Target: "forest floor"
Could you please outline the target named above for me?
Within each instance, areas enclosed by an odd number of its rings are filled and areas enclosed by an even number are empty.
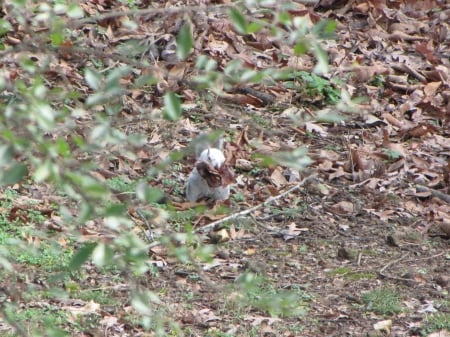
[[[138,151],[140,162],[130,164],[124,155],[100,163],[109,171],[115,161],[115,179],[131,182],[142,177],[149,165],[158,163],[172,151],[183,149],[201,130],[223,130],[228,158],[236,173],[230,200],[219,206],[207,207],[200,212],[183,200],[183,185],[194,163],[194,158],[185,158],[169,166],[151,184],[164,190],[168,199],[164,209],[170,216],[163,228],[154,227],[151,231],[183,231],[187,222],[199,231],[213,221],[261,205],[251,213],[222,223],[219,229],[204,231],[203,242],[214,247],[213,260],[184,265],[163,246],[153,246],[148,252],[155,266],[154,272],[138,279],[139,285],[155,292],[161,301],[155,310],[163,322],[175,321],[184,336],[450,336],[450,6],[438,1],[362,1],[325,1],[314,9],[297,3],[290,13],[313,22],[327,18],[337,21],[336,38],[322,43],[329,56],[330,70],[327,76],[309,75],[316,61],[312,55],[295,56],[284,46],[262,33],[244,37],[234,32],[228,18],[219,11],[199,11],[192,18],[195,52],[186,62],[158,61],[154,67],[160,70],[157,88],[150,92],[135,90],[126,97],[125,109],[114,123],[122,124],[125,132],[148,133],[148,145]],[[52,304],[60,308],[77,307],[97,316],[66,325],[71,334],[82,336],[153,336],[155,332],[145,332],[131,313],[128,286],[120,287],[120,274],[110,279],[93,270],[82,289],[102,289],[103,296],[116,300],[111,304],[80,296]],[[243,60],[249,68],[260,70],[270,67],[293,67],[291,79],[264,85],[242,85],[229,89],[224,97],[206,96],[200,100],[191,86],[190,78],[194,73],[194,55],[207,54],[221,66],[233,59]],[[151,36],[159,49],[148,52],[170,51],[171,41],[183,15],[177,12],[168,16],[159,13],[140,17],[140,27],[134,35],[117,29],[117,18],[102,22],[104,30],[101,35],[89,24],[79,30],[92,47],[101,45],[105,54],[113,53],[121,42]],[[306,146],[312,164],[299,174],[275,163],[264,168],[254,154],[269,154]],[[180,93],[185,108],[181,121],[171,123],[158,118],[155,112],[161,104],[161,92],[167,89]],[[343,114],[345,120],[333,123],[316,121],[317,111],[334,116],[341,91],[365,100],[347,104],[355,111]],[[118,11],[120,7],[108,7],[107,2],[87,1],[81,4],[87,12],[101,9]],[[65,55],[65,66],[74,74],[81,72],[77,59]],[[279,195],[312,175],[311,179],[290,193]],[[139,215],[130,208],[130,214],[143,225]],[[167,329],[167,336],[177,335],[175,327]],[[165,7],[178,6],[167,1]]]

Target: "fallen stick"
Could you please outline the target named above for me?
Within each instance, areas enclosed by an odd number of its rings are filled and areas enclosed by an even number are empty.
[[[403,260],[407,257],[409,256],[409,252],[408,252],[404,254],[399,258],[388,263],[378,271],[379,275],[385,278],[387,278],[402,281],[414,281],[413,279],[407,278],[398,277],[390,275],[389,275],[385,273],[386,269],[399,262]]]
[[[254,211],[271,203],[276,200],[281,198],[288,194],[289,194],[306,184],[310,180],[316,177],[316,175],[312,175],[305,178],[300,182],[284,192],[283,192],[278,195],[268,198],[266,201],[248,209],[235,213],[221,219],[217,220],[202,227],[196,229],[193,233],[201,233],[207,231],[212,230],[221,224],[225,222],[248,214],[254,212]]]
[[[227,221],[238,218],[251,213],[258,209],[259,209],[289,194],[303,186],[308,182],[314,179],[318,175],[314,174],[307,177],[289,189],[275,196],[269,198],[263,202],[255,206],[245,210],[235,213],[201,227],[194,230],[194,233],[201,233],[212,230],[221,224]],[[149,249],[159,245],[162,243],[159,241],[155,241],[150,244],[146,246]]]
[[[448,203],[450,203],[450,195],[444,193],[434,189],[429,188],[425,186],[419,185],[418,186],[417,184],[416,189],[418,192],[430,192],[433,196],[438,198]]]

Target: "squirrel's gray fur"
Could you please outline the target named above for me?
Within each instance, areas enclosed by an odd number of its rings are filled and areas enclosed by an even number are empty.
[[[230,190],[230,186],[210,187],[207,182],[199,173],[196,167],[194,167],[189,176],[186,185],[186,199],[191,202],[196,202],[202,199],[217,200],[225,200],[229,198]],[[197,161],[203,161],[209,163],[216,169],[218,169],[225,163],[226,159],[223,152],[223,138],[221,137],[217,138],[214,142],[209,142],[207,135],[200,135],[198,140],[196,141],[195,152]]]

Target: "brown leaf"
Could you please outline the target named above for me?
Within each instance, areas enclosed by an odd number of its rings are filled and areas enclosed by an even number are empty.
[[[213,167],[211,163],[204,161],[200,161],[196,163],[197,172],[198,171],[199,172],[200,176],[206,180],[209,187],[214,188],[216,188],[222,185],[222,179],[219,172]]]
[[[440,86],[443,83],[440,81],[438,82],[431,82],[425,85],[424,90],[425,95],[428,97],[434,96],[435,95],[437,90]]]
[[[287,181],[284,175],[283,176],[282,168],[280,167],[278,167],[274,169],[270,177],[272,183],[278,188],[279,188],[287,184]]]
[[[447,161],[447,165],[444,167],[443,172],[444,177],[444,181],[448,187],[450,184],[450,157]]]
[[[351,159],[353,166],[356,170],[360,170],[363,171],[367,169],[366,161],[363,160],[356,149],[351,149]]]
[[[234,182],[234,174],[225,162],[218,170],[214,168],[211,163],[204,161],[200,161],[196,163],[196,167],[201,177],[207,181],[208,186],[212,188],[216,188],[221,186],[224,187]]]
[[[434,64],[438,64],[439,63],[439,59],[435,56],[435,51],[434,53],[435,48],[433,46],[432,41],[426,42],[424,40],[424,42],[416,44],[416,51],[421,54],[429,61]]]
[[[344,215],[348,215],[354,212],[354,207],[353,203],[346,201],[342,201],[338,203],[337,203],[332,206],[332,208],[336,213]]]
[[[436,127],[433,126],[433,125],[426,123],[420,123],[420,124],[406,131],[406,134],[411,137],[419,138],[424,136],[430,132],[434,132],[437,131]]]

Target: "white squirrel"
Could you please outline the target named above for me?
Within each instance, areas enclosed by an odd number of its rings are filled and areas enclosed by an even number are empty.
[[[233,174],[226,163],[226,159],[223,150],[223,139],[219,138],[212,148],[206,142],[200,143],[196,147],[196,154],[197,160],[195,165],[188,178],[186,185],[186,197],[189,202],[196,202],[205,199],[212,201],[228,199],[230,194],[230,188],[229,184],[233,181]]]

